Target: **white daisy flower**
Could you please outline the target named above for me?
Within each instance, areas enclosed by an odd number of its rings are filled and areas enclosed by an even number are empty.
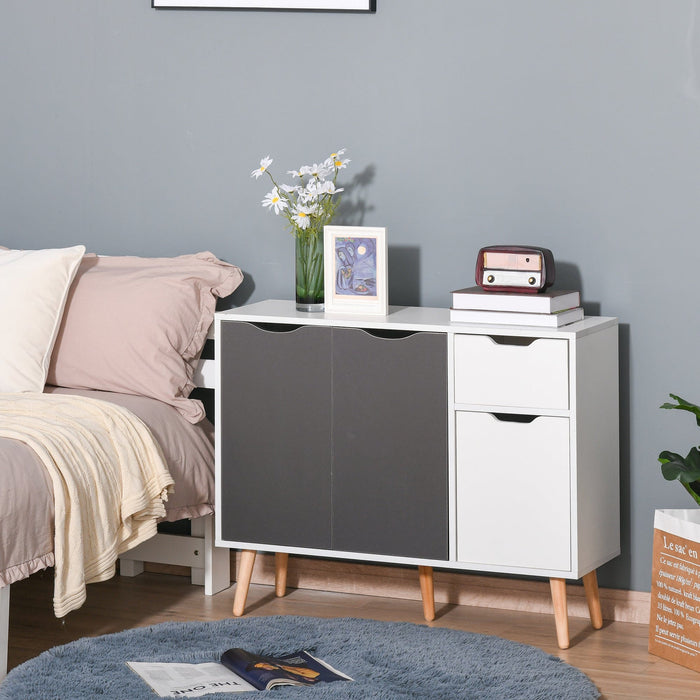
[[[268,156],[261,159],[259,168],[252,171],[250,176],[257,179],[263,174],[272,163],[274,161]]]
[[[286,201],[280,197],[278,188],[276,186],[272,191],[268,193],[262,201],[262,205],[267,208],[274,211],[275,214],[279,215],[288,205]]]
[[[323,183],[315,179],[311,179],[307,184],[304,191],[305,196],[314,198],[319,196],[322,192],[321,188]]]
[[[296,194],[299,203],[306,205],[307,204],[316,202],[320,194],[318,188],[319,182],[318,180],[311,178],[304,187],[298,187]]]
[[[302,192],[302,188],[299,186],[292,186],[284,184],[283,183],[280,187],[280,188],[289,194],[296,193]]]
[[[293,213],[292,218],[295,224],[301,229],[305,229],[309,227],[310,223],[310,217],[313,212],[310,207],[302,206],[297,206]]]
[[[313,177],[317,179],[323,180],[329,173],[328,169],[322,164],[315,163],[308,168],[308,174]]]
[[[334,162],[340,159],[340,156],[345,155],[343,154],[347,151],[344,147],[343,149],[339,149],[337,152],[333,153],[330,155],[330,159]]]
[[[350,159],[344,159],[344,160],[339,157],[338,157],[334,160],[333,164],[335,168],[339,170],[345,168],[351,162]]]
[[[328,180],[319,184],[318,190],[319,194],[326,194],[333,195],[337,193],[342,192],[345,188],[337,188],[332,180]]]
[[[301,205],[308,206],[314,205],[317,201],[317,197],[315,193],[305,191],[301,191],[298,195],[298,201]]]
[[[298,170],[291,170],[287,171],[287,175],[288,174],[295,178],[300,178],[303,176],[302,169]]]

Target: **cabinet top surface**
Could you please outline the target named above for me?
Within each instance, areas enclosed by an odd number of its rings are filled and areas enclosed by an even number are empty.
[[[375,328],[473,334],[488,334],[567,338],[585,335],[617,324],[617,318],[588,316],[581,321],[558,328],[486,324],[454,323],[450,321],[449,308],[390,306],[386,316],[317,312],[298,312],[294,301],[284,300],[266,300],[237,308],[216,313],[216,321],[247,321],[309,325]]]

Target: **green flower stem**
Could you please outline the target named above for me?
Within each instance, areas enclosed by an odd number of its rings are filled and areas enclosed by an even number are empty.
[[[323,259],[321,255],[315,255],[309,266],[310,274],[309,289],[318,290],[323,290],[323,279],[322,275],[323,269]]]
[[[323,241],[318,231],[301,230],[297,229],[295,233],[296,239],[295,243],[296,251],[296,293],[298,302],[309,304],[323,303]]]

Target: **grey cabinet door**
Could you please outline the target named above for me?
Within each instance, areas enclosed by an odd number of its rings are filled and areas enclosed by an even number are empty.
[[[217,427],[221,436],[221,482],[222,502],[219,508],[223,538],[230,541],[329,549],[331,545],[330,510],[331,401],[331,328],[225,322],[221,326],[221,413]]]
[[[448,558],[447,357],[446,334],[425,332],[414,333],[392,332],[380,337],[362,329],[333,328],[333,473],[332,480],[333,546],[335,550],[444,560]]]

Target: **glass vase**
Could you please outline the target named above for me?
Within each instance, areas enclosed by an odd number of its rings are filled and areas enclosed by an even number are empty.
[[[323,237],[321,233],[317,231],[300,230],[296,232],[295,241],[296,281],[296,307],[297,311],[311,312],[324,311],[324,268]]]

